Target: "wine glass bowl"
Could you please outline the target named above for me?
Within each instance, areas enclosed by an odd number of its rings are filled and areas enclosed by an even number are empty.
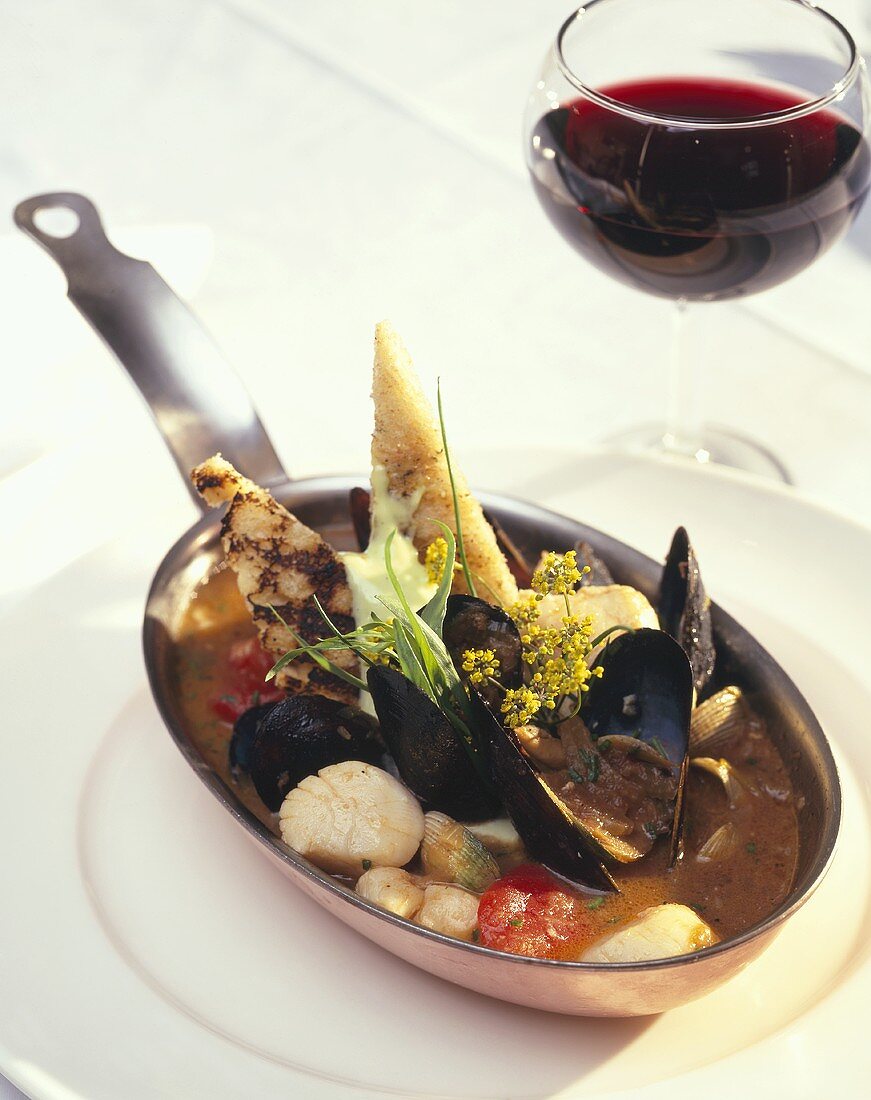
[[[525,154],[534,191],[555,228],[585,259],[612,277],[639,290],[683,304],[734,299],[768,289],[803,271],[845,233],[868,193],[870,174],[868,77],[850,34],[836,19],[802,0],[592,0],[566,19],[536,81],[527,106],[524,129]],[[697,424],[671,424],[666,434],[684,453],[710,454]],[[686,370],[678,369],[672,385],[690,388]]]

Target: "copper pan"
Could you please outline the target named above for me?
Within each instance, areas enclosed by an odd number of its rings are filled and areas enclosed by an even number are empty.
[[[799,796],[800,853],[795,881],[787,898],[767,919],[738,936],[692,955],[640,964],[593,965],[516,957],[458,941],[416,926],[371,905],[288,848],[242,804],[233,789],[205,764],[185,726],[171,676],[179,621],[192,594],[220,559],[219,515],[206,514],[174,544],[158,568],[147,599],[143,630],[144,661],[155,703],[171,737],[194,772],[255,844],[294,884],[339,919],[389,951],[433,975],[502,1000],[559,1013],[598,1016],[629,1016],[659,1013],[705,994],[750,964],[816,889],[831,862],[841,816],[840,786],[834,760],[822,729],[794,683],[751,635],[715,604],[713,610],[720,679],[741,685],[766,720]],[[252,478],[268,487],[284,505],[339,547],[353,545],[347,491],[364,478],[324,477],[293,481],[286,475],[243,386],[194,318],[150,265],[119,253],[106,238],[95,206],[81,195],[62,193],[33,197],[16,207],[15,223],[44,247],[67,275],[70,299],[110,347],[144,396],[186,483],[189,468],[217,450]],[[655,597],[661,565],[624,544],[572,519],[506,496],[482,495],[482,499],[517,544],[534,558],[541,549],[570,547],[578,538],[590,542],[618,580]],[[36,211],[58,208],[75,213],[79,226],[67,237],[54,237],[34,223]]]

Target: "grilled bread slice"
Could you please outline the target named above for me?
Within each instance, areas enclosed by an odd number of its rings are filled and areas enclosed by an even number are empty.
[[[353,629],[352,598],[344,566],[333,549],[316,533],[293,516],[268,493],[240,473],[218,454],[196,467],[190,475],[197,491],[211,507],[230,502],[222,524],[222,541],[228,563],[236,573],[239,588],[248,605],[264,648],[277,657],[298,646],[296,640],[271,610],[272,606],[295,633],[308,642],[319,641],[328,631],[311,598],[315,593],[333,622],[342,633]],[[306,659],[297,659],[278,672],[277,685],[290,691],[315,693],[348,702],[357,702],[358,691]],[[338,665],[355,674],[359,672],[357,659],[348,651],[339,651],[329,655]]]
[[[408,534],[421,552],[442,533],[436,521],[444,523],[456,533],[456,527],[450,481],[438,422],[415,374],[411,359],[402,341],[388,322],[381,322],[376,328],[372,395],[375,408],[375,426],[372,443],[372,465],[386,470],[388,489],[391,496],[419,501],[412,515]],[[517,599],[517,585],[480,505],[470,492],[464,476],[453,468],[467,559],[481,596],[489,602],[512,603]],[[468,591],[459,573],[454,582],[455,592]]]

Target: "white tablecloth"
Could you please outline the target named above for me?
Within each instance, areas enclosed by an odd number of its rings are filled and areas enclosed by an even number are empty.
[[[555,435],[580,449],[662,411],[669,322],[667,305],[616,285],[573,255],[546,223],[529,190],[519,144],[520,119],[529,84],[568,3],[447,0],[433,7],[392,0],[305,3],[300,0],[77,0],[76,4],[37,0],[0,9],[0,96],[4,117],[0,156],[0,212],[37,191],[80,190],[95,199],[118,246],[150,259],[194,306],[242,375],[293,473],[365,468],[372,325],[388,315],[405,336],[427,385],[442,375],[455,450],[550,445]],[[740,307],[701,307],[696,319],[712,419],[764,441],[782,457],[802,489],[871,523],[871,295],[871,205],[842,244],[799,278]],[[162,489],[175,474],[135,392],[63,296],[64,280],[37,248],[11,229],[0,240],[0,291],[5,309],[0,334],[0,500],[12,506],[49,492],[56,463],[79,463],[84,477],[113,488],[113,471],[136,459]],[[61,553],[70,559],[133,521],[144,500],[119,491],[110,516],[79,500]],[[57,515],[34,508],[23,523],[10,599],[37,582],[48,564],[34,552]],[[866,0],[829,0],[867,49],[871,49],[871,4]],[[1,1100],[21,1094],[0,1080]]]

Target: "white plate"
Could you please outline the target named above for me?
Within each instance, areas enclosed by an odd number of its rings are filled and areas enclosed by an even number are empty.
[[[871,818],[869,582],[871,533],[785,491],[718,472],[603,454],[580,456],[557,452],[483,457],[469,464],[478,482],[536,499],[661,556],[678,521],[690,527],[711,594],[759,636],[804,691],[834,743],[844,786],[844,821],[837,857],[822,887],[759,961],[717,993],[656,1019],[616,1021],[553,1017],[489,1000],[433,979],[361,939],[297,892],[263,859],[187,768],[160,723],[146,688],[139,648],[139,618],[151,572],[184,523],[183,497],[123,536],[70,562],[63,555],[25,599],[9,600],[1,612],[5,710],[0,836],[4,851],[0,941],[0,1070],[33,1097],[142,1100],[158,1097],[498,1097],[730,1097],[743,1092],[792,1097],[859,1096],[871,1070],[866,1020],[871,981],[867,932],[871,894]],[[54,492],[72,491],[76,470]]]

